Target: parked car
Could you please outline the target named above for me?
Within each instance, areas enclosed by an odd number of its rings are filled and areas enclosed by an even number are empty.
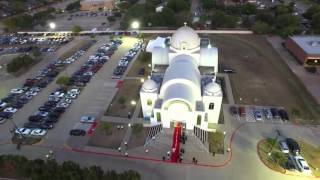
[[[264,108],[263,111],[264,116],[268,119],[272,119],[273,116],[270,109],[268,109]]]
[[[42,129],[33,129],[30,134],[34,136],[42,136],[46,135],[47,131]]]
[[[13,88],[15,89],[11,89],[10,92],[14,94],[20,94],[24,93],[24,90],[21,88]]]
[[[80,122],[85,123],[92,123],[97,119],[93,116],[85,115],[86,116],[82,116],[80,120]]]
[[[31,131],[31,129],[25,128],[19,128],[15,130],[15,132],[16,134],[29,135]]]
[[[280,109],[279,112],[279,114],[282,120],[284,120],[288,121],[289,119],[288,114],[284,109]]]
[[[272,114],[273,118],[280,118],[280,116],[278,110],[279,109],[273,108],[270,109],[270,110]]]
[[[2,111],[4,112],[15,113],[19,110],[18,109],[11,107],[7,107],[9,108],[6,108]]]
[[[3,117],[0,117],[0,124],[1,124],[5,123],[7,119]]]
[[[286,141],[287,144],[290,151],[295,154],[299,154],[300,153],[300,149],[299,145],[295,140],[291,138],[287,138]]]
[[[81,129],[74,129],[70,130],[69,134],[75,136],[85,136],[86,135],[86,131]]]
[[[260,110],[254,110],[254,116],[257,121],[261,121],[262,119],[262,114]]]
[[[234,106],[230,106],[230,110],[229,108],[230,112],[233,116],[238,115],[238,108],[237,108]]]
[[[286,141],[279,141],[279,145],[281,152],[288,154],[289,153],[289,149],[287,144]]]
[[[308,164],[302,156],[298,155],[293,157],[294,161],[296,164],[299,171],[304,173],[310,175],[312,174],[311,170]]]
[[[246,114],[246,112],[245,107],[241,106],[239,108],[239,112],[240,116],[245,116]]]

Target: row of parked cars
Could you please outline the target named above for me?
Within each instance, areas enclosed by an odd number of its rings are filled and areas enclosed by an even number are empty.
[[[109,58],[121,43],[118,41],[111,41],[111,42],[102,46],[103,48],[108,47],[112,53],[108,55],[97,51],[94,55],[90,56],[86,63],[77,71],[73,73],[70,79],[68,88],[59,88],[50,94],[47,101],[42,105],[34,115],[29,116],[28,120],[29,122],[25,123],[23,128],[19,128],[16,132],[24,135],[35,135],[31,133],[36,129],[43,133],[38,136],[44,136],[48,130],[54,128],[54,124],[57,123],[60,117],[80,94],[81,88],[85,86],[90,80],[93,75],[98,72],[98,71]],[[72,130],[69,135],[83,135],[83,131],[78,131],[77,130],[78,134]],[[102,48],[100,46],[99,50]]]
[[[4,35],[0,36],[0,45],[26,45],[24,44],[33,45],[63,45],[71,41],[72,39],[72,37],[66,36],[54,36],[50,37],[46,36],[27,36],[12,34],[10,35]]]
[[[15,88],[10,90],[10,92],[7,96],[0,100],[0,123],[3,123],[15,113],[20,109],[29,101],[51,82],[52,82],[59,73],[67,63],[64,62],[72,59],[73,62],[77,60],[81,56],[83,55],[86,50],[89,46],[87,46],[73,54],[71,57],[64,60],[56,60],[51,63],[46,67],[38,72],[37,76],[33,78],[26,79],[22,87]]]
[[[113,73],[113,78],[120,78],[124,73],[128,67],[130,62],[132,61],[138,52],[142,47],[142,41],[141,41],[137,43],[129,50],[129,52],[119,60],[118,64],[114,70]]]
[[[311,175],[312,173],[310,168],[307,162],[300,154],[300,148],[299,144],[293,139],[291,138],[287,138],[284,140],[280,140],[279,143],[279,147],[282,152],[286,154],[289,154],[289,161],[290,165],[301,172]]]
[[[266,119],[272,120],[270,119],[281,119],[285,121],[289,121],[289,117],[287,112],[285,109],[281,108],[266,108],[258,109],[253,107],[253,113],[255,120],[260,121],[263,119],[263,115]],[[246,116],[247,112],[246,113],[246,108],[243,106],[235,107],[237,106],[230,106],[230,113],[233,115],[238,115],[242,117]]]

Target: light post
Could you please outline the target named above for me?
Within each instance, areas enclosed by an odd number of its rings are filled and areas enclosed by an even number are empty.
[[[56,28],[56,24],[54,22],[50,22],[49,24],[49,28],[52,30],[54,30]]]
[[[15,130],[19,131],[18,132],[18,137],[19,141],[17,143],[17,149],[20,149],[21,141],[25,138],[21,131],[20,130],[17,126],[16,124],[11,117],[9,118],[8,118],[10,122],[14,125],[14,129],[13,133],[15,134]]]

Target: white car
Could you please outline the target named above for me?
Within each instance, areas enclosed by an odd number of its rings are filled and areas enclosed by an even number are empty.
[[[12,88],[10,92],[14,94],[19,94],[24,93],[24,90],[20,88],[14,88],[13,90]]]
[[[2,111],[4,112],[15,113],[19,110],[18,109],[11,107],[7,107],[9,108],[6,108]]]
[[[286,154],[290,153],[289,152],[289,149],[287,143],[284,141],[279,141],[279,145],[281,152],[282,152]]]
[[[63,92],[57,91],[51,94],[51,96],[53,96],[61,98],[65,95]]]
[[[8,105],[7,104],[6,102],[0,102],[0,108],[4,108]]]
[[[65,97],[68,99],[76,99],[77,97],[77,95],[75,94],[69,94]]]
[[[40,92],[41,89],[38,87],[32,87],[30,90],[30,91],[35,92]]]
[[[70,105],[68,103],[62,102],[63,103],[59,103],[56,107],[62,107],[66,108]]]
[[[293,158],[296,164],[299,171],[307,174],[310,175],[312,174],[311,170],[308,164],[302,156],[298,155],[296,156],[293,157]]]
[[[87,115],[83,116],[82,116],[80,120],[80,122],[85,123],[92,123],[97,119],[93,116]]]
[[[80,94],[80,90],[78,89],[72,89],[68,91],[68,94],[73,94],[77,95]]]
[[[46,135],[47,131],[46,133],[46,130],[40,129],[36,129],[32,130],[30,134],[34,136],[42,136]]]
[[[65,103],[70,104],[72,103],[72,99],[63,99],[62,101]]]
[[[26,92],[27,97],[28,96],[31,96],[29,95],[33,96],[37,95],[37,92],[35,91],[30,91],[32,90]]]
[[[19,128],[15,130],[15,132],[16,134],[29,135],[31,131],[31,129],[25,128]]]
[[[87,72],[86,72],[82,75],[86,76],[90,76],[94,75],[93,72],[89,71]]]

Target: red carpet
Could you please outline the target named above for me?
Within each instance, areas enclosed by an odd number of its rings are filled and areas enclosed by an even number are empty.
[[[171,162],[178,162],[179,158],[180,148],[180,141],[181,131],[181,127],[182,126],[178,125],[174,128],[174,131],[173,140],[172,147]]]

